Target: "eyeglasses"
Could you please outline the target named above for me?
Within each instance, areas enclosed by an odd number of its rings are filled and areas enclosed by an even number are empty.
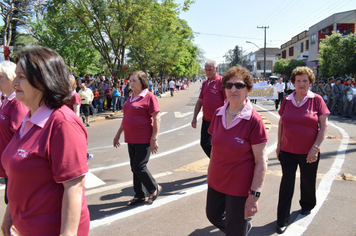
[[[246,87],[248,86],[244,83],[239,83],[241,82],[237,83],[231,83],[229,82],[225,84],[225,88],[227,89],[231,89],[234,85],[236,89],[241,89]]]

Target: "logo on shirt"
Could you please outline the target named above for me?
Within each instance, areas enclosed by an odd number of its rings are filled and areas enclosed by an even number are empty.
[[[233,138],[239,143],[243,144],[244,142],[245,141],[237,137]]]
[[[2,114],[0,117],[2,120],[5,120],[5,118]]]
[[[134,108],[139,109],[139,107],[134,105],[133,106]]]
[[[316,114],[318,112],[316,111],[308,110],[307,108],[306,112],[310,114]]]
[[[28,154],[25,150],[21,149],[16,150],[18,151],[18,155],[24,157],[22,158],[26,158],[28,155]]]
[[[214,94],[218,93],[218,90],[213,89],[209,89],[212,91],[210,92]]]

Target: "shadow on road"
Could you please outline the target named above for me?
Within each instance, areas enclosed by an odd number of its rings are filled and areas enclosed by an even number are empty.
[[[90,213],[90,219],[93,220],[103,218],[109,215],[115,214],[135,208],[136,206],[140,206],[145,203],[135,205],[130,207],[126,206],[127,202],[134,194],[133,187],[131,186],[122,189],[118,189],[118,193],[104,195],[100,197],[101,203],[99,204],[92,204],[88,206]],[[198,186],[202,184],[206,183],[207,175],[201,175],[201,176],[184,179],[166,183],[158,183],[164,188],[160,196],[166,196],[176,194],[183,190]],[[120,198],[124,198],[126,199],[120,202]],[[104,201],[111,201],[107,203]]]
[[[223,233],[214,226],[210,226],[202,229],[196,229],[195,231],[188,235],[189,236],[203,236],[207,235],[214,236],[222,236],[225,234]]]

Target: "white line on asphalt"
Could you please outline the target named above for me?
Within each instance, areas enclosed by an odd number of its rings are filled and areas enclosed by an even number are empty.
[[[207,184],[202,184],[198,186],[166,197],[157,199],[152,205],[143,205],[130,210],[114,214],[104,218],[91,221],[90,224],[90,229],[92,229],[100,226],[107,225],[118,220],[137,214],[155,208],[160,207],[166,204],[194,194],[199,193],[207,189]]]
[[[269,113],[278,118],[280,118],[279,114],[276,114],[258,105],[254,104],[254,106],[256,106],[265,111]]]
[[[169,112],[160,112],[160,115],[161,117],[168,113]]]
[[[191,123],[189,123],[187,124],[182,126],[169,130],[162,132],[161,132],[157,135],[161,135],[173,132],[186,127],[191,126]],[[88,152],[98,150],[112,148],[114,147],[111,145],[107,145],[109,146],[103,146],[99,147],[89,148],[87,150]],[[197,119],[198,120],[202,117],[202,113],[199,113]],[[124,142],[122,143],[121,144],[121,145],[125,145],[126,143]]]
[[[196,145],[200,143],[200,140],[196,140],[188,144],[172,149],[168,151],[152,155],[150,158],[150,160],[167,155],[183,150]],[[95,168],[88,170],[91,172],[99,171],[104,170],[121,167],[124,166],[128,165],[131,163],[128,161],[126,162],[124,162],[113,165],[100,167]]]
[[[331,167],[322,179],[319,185],[316,193],[317,199],[317,204],[313,210],[312,210],[310,215],[306,216],[299,215],[295,220],[287,229],[284,235],[289,236],[301,236],[308,227],[318,212],[325,201],[327,197],[330,192],[331,186],[337,175],[340,171],[345,159],[345,155],[349,141],[349,135],[345,131],[345,130],[341,128],[330,122],[328,124],[339,130],[343,137],[337,153],[337,155]]]
[[[88,196],[94,194],[100,193],[114,189],[119,189],[125,186],[127,186],[132,185],[132,181],[127,181],[129,182],[125,182],[112,185],[107,186],[85,191],[85,195]],[[173,174],[173,172],[168,172],[170,171],[166,172],[165,172],[153,175],[154,179],[156,179],[165,176]]]

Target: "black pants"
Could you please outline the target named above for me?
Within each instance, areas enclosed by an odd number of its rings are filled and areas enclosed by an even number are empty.
[[[208,186],[207,196],[206,213],[207,217],[212,224],[218,228],[228,236],[245,236],[247,228],[247,222],[244,218],[244,214],[245,204],[247,197],[240,197],[224,194],[219,192]]]
[[[293,196],[296,176],[296,171],[299,164],[300,171],[300,181],[301,197],[299,202],[302,210],[311,210],[315,207],[316,203],[316,180],[318,165],[320,157],[320,153],[318,153],[318,158],[316,162],[310,163],[306,163],[307,154],[294,154],[281,151],[279,158],[283,173],[280,185],[279,194],[278,208],[277,213],[277,222],[278,226],[285,226],[289,224],[290,212],[291,204]]]
[[[170,88],[170,91],[171,97],[174,96],[174,88]]]
[[[282,103],[283,99],[283,94],[284,96],[283,92],[279,93],[278,94],[278,98],[279,99],[275,100],[275,108],[278,109],[279,104]]]
[[[211,150],[211,136],[208,132],[208,128],[209,128],[211,122],[207,121],[203,119],[202,120],[201,135],[201,139],[200,144],[202,148],[208,157],[210,158]]]
[[[147,164],[150,156],[150,144],[128,144],[128,150],[130,158],[130,162],[131,170],[133,173],[133,182],[135,194],[135,198],[144,198],[145,194],[142,188],[142,184],[146,188],[149,194],[153,194],[158,187],[157,183],[147,168]]]

